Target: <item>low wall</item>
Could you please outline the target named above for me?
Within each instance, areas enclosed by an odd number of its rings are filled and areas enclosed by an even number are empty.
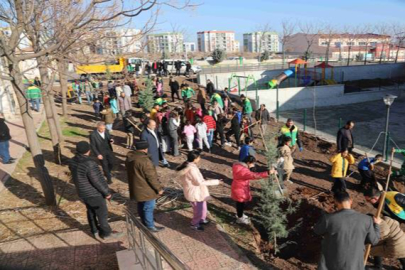
[[[382,99],[384,95],[389,94],[400,95],[401,90],[394,89],[365,91],[347,94],[344,94],[344,85],[338,84],[340,85],[334,85],[311,87],[299,87],[279,89],[279,101],[280,111],[284,111],[317,107],[338,106],[338,105],[358,103]],[[277,89],[258,90],[259,104],[265,104],[269,111],[276,111]],[[248,91],[248,98],[255,99],[256,95],[256,91]]]

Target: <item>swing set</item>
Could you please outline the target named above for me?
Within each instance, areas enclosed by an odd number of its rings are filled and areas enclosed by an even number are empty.
[[[230,92],[231,93],[235,94],[236,91],[240,97],[242,89],[241,80],[245,79],[244,80],[244,86],[245,96],[247,97],[248,88],[249,82],[253,82],[255,90],[256,101],[257,105],[259,102],[258,91],[258,87],[257,82],[253,75],[244,76],[240,76],[233,73],[229,79],[228,80],[228,88]]]

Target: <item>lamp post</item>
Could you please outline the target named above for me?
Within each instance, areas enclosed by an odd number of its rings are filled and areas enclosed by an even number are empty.
[[[385,104],[387,109],[386,113],[386,117],[385,134],[384,149],[383,151],[384,159],[386,162],[387,158],[387,154],[388,138],[388,136],[389,118],[390,108],[397,96],[396,96],[389,94],[384,96],[383,100]]]

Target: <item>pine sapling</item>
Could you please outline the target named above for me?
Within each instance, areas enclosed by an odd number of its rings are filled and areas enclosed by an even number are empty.
[[[150,111],[153,107],[154,103],[153,84],[151,80],[149,78],[146,82],[145,89],[139,92],[139,103],[142,108],[146,111]]]

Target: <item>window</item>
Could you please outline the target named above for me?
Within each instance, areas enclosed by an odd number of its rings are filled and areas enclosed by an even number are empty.
[[[335,47],[340,48],[342,44],[340,43],[342,42],[336,42],[334,43]]]
[[[347,42],[347,44],[346,42],[347,46],[354,46],[355,44],[355,42]]]
[[[357,45],[362,46],[367,46],[367,42],[359,42],[359,44]]]
[[[377,42],[370,42],[370,46],[376,46],[377,44]]]
[[[328,42],[326,41],[322,41],[321,44],[321,46],[327,46],[328,44]]]

